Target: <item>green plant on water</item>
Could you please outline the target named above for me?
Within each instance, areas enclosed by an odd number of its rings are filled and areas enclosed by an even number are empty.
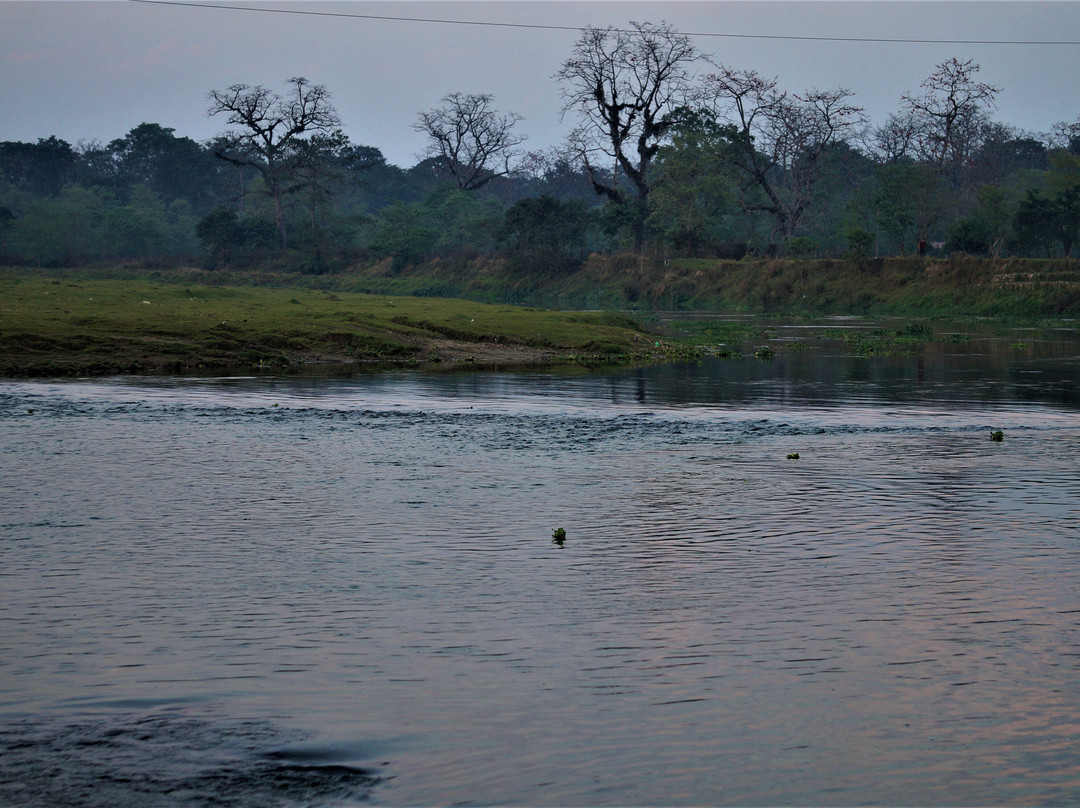
[[[997,442],[1003,442],[1004,434],[1002,430],[990,430],[990,436],[991,440]]]
[[[1014,342],[1011,347],[1017,350],[1024,350],[1027,348],[1027,344],[1023,342]]]
[[[700,361],[704,355],[705,351],[701,346],[696,345],[673,343],[663,343],[662,348],[664,355],[668,360],[677,361]]]
[[[561,546],[565,542],[566,536],[566,530],[562,527],[552,529],[552,538],[553,542]]]
[[[890,330],[879,328],[866,332],[849,330],[830,329],[818,335],[819,339],[840,339],[846,344],[853,355],[862,356],[882,356],[902,354],[917,354],[922,346],[935,340],[950,342],[966,341],[965,336],[947,335],[941,338],[936,337],[932,328],[924,323],[910,323],[902,328]]]
[[[791,460],[795,460],[800,459],[800,454],[797,452],[793,452],[795,453],[790,453],[786,455],[787,459]]]
[[[934,332],[932,327],[924,323],[909,323],[902,328],[893,332],[897,338],[915,340],[932,340],[934,336]]]
[[[438,354],[430,354],[429,361],[433,363],[438,363],[442,362],[442,357]]]
[[[755,352],[755,357],[761,360],[769,360],[773,359],[774,355],[773,349],[769,346],[765,345],[758,348]]]

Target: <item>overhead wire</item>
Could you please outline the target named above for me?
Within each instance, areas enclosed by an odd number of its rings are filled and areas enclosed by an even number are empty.
[[[126,0],[143,4],[295,15],[451,25],[580,32],[588,29],[582,26],[422,17],[416,16],[386,15],[290,8],[275,8],[262,6],[221,3],[193,2],[186,0]],[[938,39],[887,37],[856,37],[708,32],[679,32],[686,36],[699,37],[765,40],[903,44],[993,45],[1040,46],[1080,46],[1080,40],[1007,40],[985,39]],[[627,29],[611,28],[616,32],[630,33]]]

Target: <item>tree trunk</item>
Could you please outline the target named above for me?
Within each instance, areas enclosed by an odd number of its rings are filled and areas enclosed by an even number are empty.
[[[279,247],[283,252],[287,247],[287,238],[285,224],[281,191],[280,187],[275,185],[274,190],[275,218],[279,236]]]

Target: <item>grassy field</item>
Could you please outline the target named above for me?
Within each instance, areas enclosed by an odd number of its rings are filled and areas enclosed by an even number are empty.
[[[322,363],[375,361],[422,362],[465,362],[515,364],[564,361],[601,362],[659,359],[672,347],[658,342],[634,321],[619,314],[560,312],[447,299],[396,297],[283,288],[210,286],[143,281],[32,277],[0,274],[0,375],[95,375],[134,372],[182,372],[236,368],[283,368]]]

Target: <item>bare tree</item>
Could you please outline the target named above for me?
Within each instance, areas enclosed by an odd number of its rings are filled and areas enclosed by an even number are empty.
[[[981,143],[981,135],[988,121],[988,112],[996,106],[995,99],[1000,89],[989,84],[975,81],[975,75],[981,67],[971,60],[961,61],[955,57],[936,66],[935,70],[921,85],[924,91],[921,95],[904,94],[900,101],[910,130],[910,138],[917,157],[943,171],[964,165]]]
[[[809,208],[815,184],[821,174],[821,160],[829,147],[854,135],[866,122],[862,109],[848,102],[854,94],[848,89],[812,90],[800,95],[778,90],[777,80],[766,78],[752,70],[739,70],[719,65],[718,70],[702,79],[701,103],[716,117],[729,123],[735,148],[726,151],[744,178],[740,203],[747,212],[766,212],[774,218],[776,233],[785,240],[795,235]],[[760,192],[756,199],[751,190]]]
[[[644,245],[648,198],[651,188],[650,168],[670,124],[670,115],[685,103],[691,78],[690,70],[698,55],[688,36],[677,33],[671,26],[632,22],[630,30],[586,28],[556,76],[563,84],[564,112],[575,111],[582,121],[568,142],[589,173],[595,192],[614,203],[627,208],[636,204],[632,219],[635,244],[639,249]],[[597,161],[605,158],[613,160],[616,170],[607,178],[598,171]],[[632,197],[617,185],[619,172],[629,179],[634,192]]]
[[[888,181],[881,184],[884,197],[907,199],[911,212],[909,217],[915,224],[917,239],[922,239],[937,228],[947,213],[946,198],[958,198],[966,180],[970,185],[976,158],[989,142],[1002,136],[1001,127],[990,122],[989,111],[994,108],[998,88],[975,79],[980,67],[971,60],[952,58],[936,66],[934,72],[921,84],[922,92],[903,94],[899,113],[890,116],[886,124],[872,133],[869,148],[888,169]],[[969,203],[974,190],[969,187]]]
[[[1074,154],[1080,154],[1080,116],[1074,122],[1061,121],[1054,124],[1051,132],[1046,138],[1051,149],[1068,151]]]
[[[864,147],[880,164],[889,165],[914,161],[915,149],[914,134],[916,126],[908,113],[891,113],[882,126],[868,129],[865,134]]]
[[[471,95],[452,93],[442,98],[443,106],[420,114],[414,129],[429,137],[429,145],[425,156],[438,158],[461,190],[469,191],[481,188],[495,177],[512,173],[511,161],[521,154],[517,147],[526,140],[526,136],[515,133],[513,128],[523,119],[515,113],[500,113],[492,107],[493,97],[487,94]]]
[[[236,84],[223,91],[213,90],[208,94],[212,104],[207,112],[211,117],[225,112],[229,126],[236,127],[223,134],[217,156],[239,166],[252,166],[260,173],[273,200],[280,248],[285,249],[287,245],[283,200],[289,189],[291,169],[290,161],[304,136],[330,132],[340,125],[340,119],[330,101],[330,94],[323,85],[312,85],[303,77],[289,78],[290,91],[284,97],[260,85]]]

